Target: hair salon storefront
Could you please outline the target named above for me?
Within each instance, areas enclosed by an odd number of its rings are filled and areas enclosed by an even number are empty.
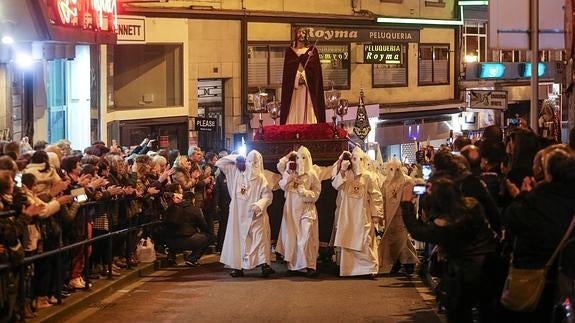
[[[293,39],[296,30],[301,27],[307,29],[309,44],[317,46],[319,52],[325,90],[336,89],[342,99],[348,100],[350,106],[346,115],[336,117],[338,122],[342,121],[353,138],[353,125],[355,120],[360,91],[364,91],[366,108],[372,129],[365,140],[378,143],[387,157],[408,155],[414,158],[415,142],[433,140],[445,142],[455,125],[454,121],[465,105],[455,94],[456,55],[450,55],[456,48],[454,29],[444,26],[437,27],[417,25],[408,26],[364,25],[311,25],[250,22],[248,26],[248,112],[258,112],[258,93],[266,92],[268,98],[280,98],[284,55],[285,50]],[[259,117],[263,118],[263,125],[274,124],[273,120],[264,114],[251,113],[250,127],[255,131],[259,126]],[[330,122],[333,111],[328,107],[326,120]],[[276,39],[269,36],[276,35]]]
[[[17,5],[13,0],[0,0],[3,9],[0,13],[3,41],[1,45],[2,78],[5,82],[5,90],[2,95],[6,101],[5,122],[3,126],[10,130],[10,138],[17,140],[25,136],[31,137],[31,141],[45,140],[49,142],[55,142],[61,139],[70,139],[74,149],[82,149],[100,138],[99,120],[102,99],[100,93],[106,82],[107,72],[100,67],[102,45],[116,44],[116,0],[79,0],[75,1],[57,0],[20,0]]]

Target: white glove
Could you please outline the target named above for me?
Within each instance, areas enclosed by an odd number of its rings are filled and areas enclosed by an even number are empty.
[[[253,213],[255,217],[256,216],[261,215],[262,211],[259,206],[255,205],[257,204],[252,204],[249,209],[249,212]]]
[[[344,171],[348,169],[350,165],[350,161],[346,160],[343,160],[341,163],[341,170],[345,170]]]

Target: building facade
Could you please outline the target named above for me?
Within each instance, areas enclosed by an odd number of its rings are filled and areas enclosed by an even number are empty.
[[[254,95],[263,92],[279,98],[283,52],[291,43],[295,28],[305,27],[320,51],[325,90],[336,89],[349,101],[350,113],[343,119],[351,121],[362,88],[373,124],[369,139],[387,146],[420,140],[446,138],[450,129],[443,125],[447,115],[457,112],[464,104],[457,83],[460,72],[458,31],[463,22],[460,7],[455,0],[370,0],[343,2],[323,1],[242,1],[238,0],[196,1],[171,0],[151,1],[77,1],[84,6],[102,3],[117,6],[117,40],[107,42],[100,36],[91,41],[69,38],[64,41],[49,40],[40,52],[49,53],[53,42],[57,60],[47,56],[35,56],[36,73],[26,84],[34,90],[29,96],[34,101],[14,100],[10,70],[17,60],[13,55],[6,59],[3,67],[4,100],[8,101],[3,128],[12,129],[11,137],[18,140],[23,134],[50,141],[66,137],[76,141],[79,149],[98,139],[111,143],[114,138],[126,146],[136,144],[149,135],[158,139],[162,147],[186,151],[188,144],[198,144],[206,149],[233,149],[240,137],[250,138],[259,117],[254,111]],[[12,115],[19,105],[32,112],[33,133],[28,130],[31,126],[18,126]],[[57,7],[60,0],[41,0],[44,8]],[[55,91],[52,84],[66,83],[66,91]],[[55,132],[57,120],[64,120],[66,126],[59,132]],[[105,34],[104,30],[91,30],[96,35]],[[264,115],[264,125],[274,122]],[[18,24],[14,29],[23,29],[25,24]],[[395,57],[383,61],[377,57]],[[67,57],[74,48],[74,57]]]

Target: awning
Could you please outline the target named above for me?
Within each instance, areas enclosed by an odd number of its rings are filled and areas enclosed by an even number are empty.
[[[383,121],[388,120],[396,121],[400,120],[419,119],[429,117],[459,113],[465,110],[467,103],[465,102],[456,101],[456,102],[437,104],[425,104],[425,103],[409,105],[399,105],[391,106],[381,105],[379,111],[379,119]]]

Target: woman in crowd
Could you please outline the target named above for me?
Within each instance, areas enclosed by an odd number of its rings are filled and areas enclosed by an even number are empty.
[[[575,212],[575,191],[572,187],[575,183],[575,157],[572,152],[564,147],[557,146],[547,151],[543,158],[544,179],[533,187],[534,180],[523,180],[522,191],[508,207],[503,219],[505,228],[515,237],[512,250],[514,267],[532,269],[543,268],[551,256],[565,232]],[[557,290],[557,271],[558,263],[557,259],[548,272],[546,285],[537,308],[534,312],[526,313],[505,313],[506,321],[513,322],[550,322],[553,305]],[[575,260],[573,248],[567,248],[564,253],[562,268],[567,272],[574,273]],[[515,185],[513,189],[519,191]]]
[[[60,210],[61,205],[70,202],[70,196],[60,196],[47,202],[42,201],[36,194],[37,180],[35,176],[31,173],[22,174],[22,189],[27,197],[27,204],[41,206],[41,210],[38,214],[28,226],[28,237],[27,242],[24,247],[28,255],[45,252],[43,251],[53,249],[53,239],[59,239],[60,234],[58,226],[58,232],[53,232],[53,226],[55,219],[49,219]],[[57,300],[54,298],[49,299],[48,295],[50,291],[50,279],[53,275],[52,270],[55,269],[52,265],[52,259],[48,258],[42,258],[34,263],[34,275],[32,285],[34,289],[33,295],[36,297],[36,308],[40,309],[51,306]],[[51,235],[57,234],[56,238]]]
[[[446,282],[447,296],[446,305],[448,322],[458,323],[473,322],[472,308],[477,305],[479,312],[479,322],[494,322],[495,294],[495,284],[491,278],[493,270],[493,261],[497,247],[496,235],[490,227],[480,204],[476,199],[463,196],[457,183],[446,177],[440,177],[429,180],[426,199],[421,219],[417,220],[414,202],[416,198],[412,191],[412,187],[408,186],[403,192],[401,206],[404,222],[412,237],[418,241],[431,242],[438,245],[447,258],[447,268],[444,272],[442,279]]]

